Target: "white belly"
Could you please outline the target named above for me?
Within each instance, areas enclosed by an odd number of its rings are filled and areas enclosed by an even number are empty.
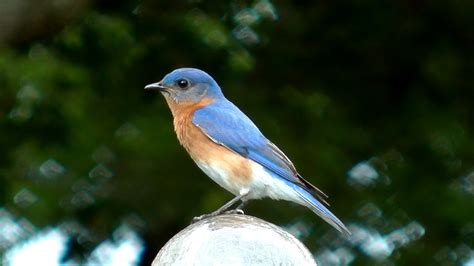
[[[235,176],[230,172],[216,164],[201,162],[196,162],[200,169],[219,185],[235,195],[249,194],[244,198],[249,199],[258,199],[266,197],[269,197],[276,200],[287,200],[302,204],[300,198],[292,188],[280,178],[272,176],[264,167],[259,164],[249,160],[251,167],[251,177],[243,177]],[[250,181],[243,185],[242,182],[235,182],[239,179],[246,179]]]
[[[245,187],[239,184],[236,184],[236,182],[232,182],[232,178],[230,176],[229,171],[227,171],[216,164],[212,164],[203,162],[196,162],[199,168],[215,182],[219,185],[233,194],[237,196],[246,192]]]

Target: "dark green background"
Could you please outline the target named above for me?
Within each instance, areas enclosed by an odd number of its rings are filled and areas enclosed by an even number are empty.
[[[227,97],[248,114],[264,133],[290,157],[303,176],[330,195],[331,208],[346,224],[373,230],[384,236],[413,222],[424,228],[424,234],[406,245],[396,248],[390,256],[379,260],[367,255],[359,245],[344,241],[326,224],[307,209],[284,202],[266,200],[251,202],[245,212],[283,226],[300,226],[304,243],[317,255],[343,246],[355,255],[354,265],[458,265],[474,254],[474,116],[472,107],[474,94],[474,1],[108,1],[43,1],[4,1],[1,21],[0,49],[0,205],[18,217],[24,217],[40,228],[73,219],[89,230],[92,237],[86,241],[71,241],[69,256],[80,259],[124,221],[136,229],[147,244],[142,263],[148,263],[167,240],[188,224],[193,216],[212,211],[231,198],[230,194],[217,186],[198,169],[179,145],[173,132],[171,115],[160,94],[142,90],[144,85],[158,81],[174,68],[186,66],[202,68],[217,80]],[[368,186],[348,182],[348,170],[365,160],[377,170],[380,177]],[[34,202],[13,200],[23,188],[37,197]]]

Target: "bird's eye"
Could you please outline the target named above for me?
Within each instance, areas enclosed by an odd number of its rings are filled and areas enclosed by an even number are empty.
[[[179,79],[176,84],[182,89],[184,89],[188,87],[189,86],[189,82],[185,79]]]

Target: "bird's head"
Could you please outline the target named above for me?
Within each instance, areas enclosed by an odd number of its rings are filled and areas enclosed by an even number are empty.
[[[160,82],[149,84],[144,88],[148,90],[159,90],[168,100],[172,100],[177,103],[197,103],[204,99],[216,99],[223,96],[220,88],[214,79],[207,73],[201,70],[193,68],[179,68],[166,75]]]

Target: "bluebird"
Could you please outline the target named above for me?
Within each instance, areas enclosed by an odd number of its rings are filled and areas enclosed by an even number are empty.
[[[291,161],[277,146],[265,137],[257,127],[243,112],[224,96],[218,84],[210,75],[203,71],[195,68],[179,68],[168,74],[159,82],[147,85],[144,89],[151,90],[159,90],[164,97],[172,113],[174,127],[179,141],[200,169],[219,185],[236,196],[214,212],[204,216],[217,215],[225,212],[238,202],[242,202],[238,209],[249,200],[267,197],[276,200],[284,200],[293,202],[307,207],[339,231],[347,234],[351,234],[346,227],[325,205],[327,196],[319,189],[307,181],[299,174]]]

